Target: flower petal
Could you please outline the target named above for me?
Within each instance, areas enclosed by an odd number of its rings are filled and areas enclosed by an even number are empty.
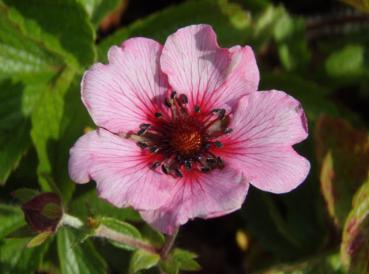
[[[107,129],[112,132],[118,133],[125,132],[136,129],[142,123],[148,120],[162,102],[163,98],[167,91],[168,87],[166,76],[160,71],[159,62],[159,58],[162,50],[162,46],[154,40],[143,38],[132,38],[124,42],[121,47],[114,46],[110,49],[108,54],[109,64],[105,65],[100,63],[96,64],[84,74],[81,86],[82,99],[88,110],[96,125]]]
[[[298,101],[297,101],[283,92],[277,91],[267,91],[254,93],[249,96],[242,98],[232,120],[230,127],[234,130],[230,136],[222,140],[224,146],[220,152],[225,162],[242,171],[250,178],[250,183],[260,189],[276,193],[282,193],[287,192],[295,188],[304,181],[310,169],[310,165],[308,161],[296,153],[291,146],[294,144],[303,140],[307,137],[307,127],[305,115]]]
[[[150,210],[158,208],[167,201],[173,184],[168,176],[163,175],[150,169],[147,157],[132,141],[122,138],[103,129],[99,129],[83,135],[70,150],[69,169],[70,178],[78,183],[86,183],[92,179],[96,181],[99,196],[107,200],[111,203],[118,207],[126,207],[131,206],[136,209],[141,210]]]
[[[171,235],[179,225],[185,224],[188,220],[196,217],[207,218],[211,218],[224,215],[234,211],[240,208],[246,197],[249,185],[246,179],[242,174],[231,168],[225,168],[222,170],[214,170],[210,173],[206,174],[202,173],[196,173],[192,177],[188,177],[183,180],[176,183],[176,187],[173,190],[172,199],[166,204],[157,210],[151,211],[140,211],[142,218],[158,230]]]
[[[211,99],[212,100],[211,104],[216,105],[216,104],[221,105],[226,104],[233,107],[237,104],[241,97],[257,91],[259,82],[259,72],[254,53],[250,46],[240,47],[241,46],[236,46],[229,49],[231,53],[231,63],[228,69],[227,77],[223,85],[218,88],[214,93]]]
[[[229,51],[218,46],[216,35],[210,25],[194,25],[179,29],[173,34],[168,37],[165,43],[160,61],[163,72],[167,74],[170,83],[173,88],[180,93],[184,93],[189,96],[190,102],[194,105],[198,104],[202,105],[202,101],[207,102],[212,92],[221,86],[225,80],[226,76],[226,71],[230,64],[231,59]]]

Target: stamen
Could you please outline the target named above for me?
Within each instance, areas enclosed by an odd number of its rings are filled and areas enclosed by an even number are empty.
[[[176,97],[177,93],[178,92],[174,91],[172,92],[170,97],[172,98],[170,99],[174,99]]]
[[[167,97],[164,101],[165,107],[166,105],[169,109],[172,105],[172,103]]]
[[[224,131],[225,134],[228,134],[234,131],[233,130],[232,128],[226,128]]]
[[[188,104],[188,98],[185,94],[181,94],[179,97],[179,100],[181,104]]]
[[[148,147],[148,145],[146,143],[142,142],[137,142],[136,144],[141,148],[143,149]]]
[[[200,111],[200,106],[196,105],[194,108],[194,111],[197,113],[201,112]]]
[[[151,146],[153,147],[149,147],[151,148],[149,149],[151,153],[156,153],[161,149],[157,146]]]
[[[154,112],[156,113],[154,114],[156,118],[161,118],[162,117],[162,113],[158,112]]]
[[[151,169],[155,169],[161,165],[161,162],[157,161],[153,163],[152,162]]]
[[[170,172],[170,171],[169,167],[165,164],[164,163],[161,167],[161,168],[163,172],[164,173],[168,175]]]
[[[185,160],[187,161],[184,161],[185,168],[188,170],[190,170],[192,167],[192,165],[191,161]]]
[[[219,141],[215,141],[214,144],[217,148],[219,148],[223,147],[223,144]]]
[[[218,115],[219,120],[220,119],[223,119],[225,115],[226,112],[225,109],[213,109],[212,112],[213,113],[217,115]]]
[[[175,175],[178,177],[183,177],[183,176],[182,172],[178,169],[173,170],[175,171]]]

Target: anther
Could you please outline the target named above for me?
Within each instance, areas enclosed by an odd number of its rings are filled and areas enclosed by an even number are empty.
[[[183,177],[183,176],[182,172],[178,169],[173,170],[175,171],[175,175],[178,177]]]
[[[225,115],[226,112],[225,109],[213,109],[212,112],[213,113],[218,115],[219,119],[223,119]]]
[[[170,171],[168,166],[164,164],[160,166],[162,167],[161,168],[164,174],[165,173],[167,175],[168,175]]]
[[[164,100],[164,104],[168,107],[170,108],[172,105],[171,101],[167,98]]]
[[[232,128],[226,128],[225,130],[224,128],[224,133],[227,134],[231,133],[233,130]]]
[[[160,166],[161,163],[158,161],[154,162],[151,166],[151,169],[155,169]]]
[[[224,168],[224,161],[219,157],[217,157],[216,162],[217,160],[217,164],[219,168]]]
[[[155,146],[153,146],[149,148],[150,152],[155,153],[156,153],[160,150],[159,147]]]
[[[185,94],[181,94],[179,97],[179,100],[181,104],[187,104],[188,102],[188,98]]]
[[[185,168],[188,170],[190,170],[192,167],[192,165],[191,161],[185,160],[187,161],[184,161]]]
[[[163,115],[159,112],[155,112],[155,114],[154,114],[156,118],[161,118],[162,116]]]
[[[142,142],[137,142],[136,144],[141,148],[143,149],[148,147],[148,145],[146,143]]]
[[[219,141],[215,141],[214,144],[217,148],[219,148],[223,147],[223,144]]]
[[[170,99],[174,99],[176,97],[177,93],[178,92],[174,91],[172,92],[170,97],[172,98]]]
[[[140,124],[139,128],[142,129],[147,129],[152,125],[145,123],[141,123],[143,124]]]
[[[197,113],[201,112],[200,111],[200,106],[196,105],[194,108],[194,111]]]
[[[216,159],[212,158],[208,158],[206,159],[207,163],[212,164],[214,164],[218,161]]]
[[[208,167],[202,167],[201,166],[200,171],[206,173],[210,171],[211,169]]]

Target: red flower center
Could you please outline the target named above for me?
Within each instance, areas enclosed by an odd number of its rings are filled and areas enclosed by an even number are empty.
[[[187,119],[183,121],[178,121],[174,124],[172,129],[169,134],[170,138],[170,145],[175,152],[184,157],[189,157],[193,156],[197,154],[201,151],[203,142],[203,133],[201,128],[197,120],[193,119]]]
[[[153,154],[149,159],[154,159],[149,168],[155,169],[160,166],[163,173],[176,177],[183,177],[183,173],[196,169],[202,172],[208,172],[217,168],[222,169],[224,166],[222,159],[216,155],[216,150],[222,148],[223,144],[215,139],[225,134],[231,133],[233,129],[227,128],[230,118],[224,109],[214,109],[208,113],[201,113],[200,106],[195,106],[193,111],[189,111],[187,107],[188,101],[186,95],[182,94],[178,96],[176,92],[173,92],[170,98],[165,98],[164,105],[170,109],[170,114],[164,116],[159,112],[155,113],[155,119],[152,124],[140,124],[138,132],[129,134],[129,138],[135,140],[141,149],[146,150]]]

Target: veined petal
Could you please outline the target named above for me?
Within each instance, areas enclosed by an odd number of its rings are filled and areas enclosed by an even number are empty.
[[[82,99],[96,125],[107,129],[112,132],[118,133],[125,132],[136,129],[139,124],[149,120],[151,115],[159,108],[168,89],[167,77],[161,72],[159,64],[159,58],[163,47],[157,42],[153,40],[144,38],[132,38],[124,42],[121,47],[113,46],[109,51],[108,55],[109,63],[106,65],[100,63],[96,64],[85,73],[81,85]]]
[[[293,150],[292,145],[303,140],[307,137],[307,125],[305,115],[298,101],[281,91],[266,91],[254,93],[249,96],[242,98],[232,120],[230,127],[233,128],[232,134],[222,140],[224,147],[220,153],[225,162],[240,170],[250,178],[250,183],[260,189],[276,193],[282,193],[287,192],[295,188],[304,181],[310,169],[310,165],[308,161]]]
[[[226,77],[226,71],[230,64],[231,60],[231,55],[227,49],[223,49],[218,46],[216,35],[210,25],[192,25],[178,30],[167,38],[163,50],[161,58],[161,68],[168,76],[169,81],[174,90],[187,95],[193,105],[201,105],[209,100],[211,93],[221,86],[224,82]]]
[[[224,215],[234,211],[240,208],[246,197],[249,186],[247,179],[239,172],[230,168],[225,168],[222,170],[215,170],[208,174],[200,173],[193,174],[189,177],[177,182],[170,201],[157,210],[149,211],[141,211],[140,213],[144,220],[151,224],[155,228],[167,234],[172,234],[178,226],[184,224],[189,220],[198,217],[205,218],[211,218]]]
[[[86,183],[91,180],[96,181],[97,185],[98,195],[118,207],[126,207],[131,206],[136,209],[141,210],[150,210],[158,208],[168,200],[173,184],[168,176],[164,176],[150,169],[148,161],[145,154],[136,145],[133,141],[122,138],[103,129],[99,129],[83,135],[70,150],[69,169],[69,173],[72,180],[78,183]]]
[[[211,98],[212,102],[210,103],[213,105],[221,105],[226,104],[233,107],[237,104],[241,97],[252,93],[257,91],[259,82],[259,72],[256,61],[254,53],[250,46],[240,47],[241,46],[236,46],[229,49],[231,53],[231,63],[228,69],[227,76],[225,82],[216,90]]]

